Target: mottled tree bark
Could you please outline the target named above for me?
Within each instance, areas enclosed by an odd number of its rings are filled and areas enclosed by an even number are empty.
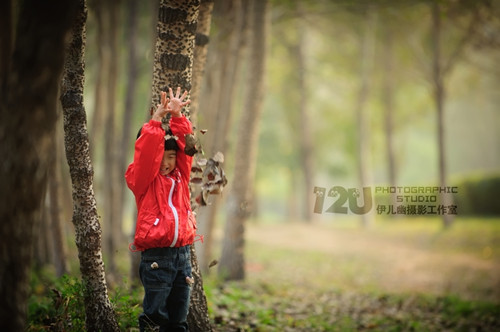
[[[158,15],[157,34],[153,72],[152,101],[151,107],[159,103],[161,91],[168,91],[168,87],[175,89],[180,86],[182,90],[190,91],[192,87],[192,71],[194,50],[194,46],[198,13],[200,2],[195,0],[190,2],[179,0],[161,0]]]
[[[264,80],[268,17],[266,8],[268,1],[260,0],[253,0],[252,4],[251,23],[251,42],[249,56],[249,75],[244,106],[239,123],[239,133],[235,155],[234,181],[227,202],[227,215],[221,259],[219,265],[219,274],[224,278],[230,280],[242,280],[245,276],[244,237],[245,223],[252,209],[251,194],[252,196],[256,168],[259,122],[263,104],[264,94]]]
[[[73,22],[73,31],[71,43],[67,49],[67,57],[65,63],[63,80],[61,86],[61,103],[63,107],[66,155],[70,171],[73,189],[73,220],[83,283],[85,287],[84,296],[86,315],[86,330],[91,331],[120,331],[108,296],[101,250],[101,230],[93,187],[93,169],[90,158],[89,141],[86,125],[86,115],[83,103],[84,70],[85,28],[87,13],[84,0],[80,0],[79,14],[77,19]]]
[[[192,88],[192,74],[196,32],[200,1],[166,0],[161,0],[158,15],[157,34],[153,72],[152,95],[152,106],[156,105],[159,101],[160,92],[172,87],[174,91],[178,87],[189,92]],[[195,279],[198,279],[192,290],[190,307],[189,324],[190,330],[197,331],[212,331],[209,320],[207,304],[194,246],[191,246],[191,255],[192,272]],[[185,115],[189,117],[189,110],[185,108]]]
[[[51,153],[50,138],[53,134],[57,118],[56,106],[57,102],[58,86],[63,65],[65,48],[65,39],[76,13],[76,1],[68,0],[58,0],[47,2],[25,0],[15,12],[20,16],[13,18],[11,1],[2,1],[1,9],[0,56],[0,141],[3,161],[0,165],[0,266],[0,331],[24,331],[26,323],[26,308],[29,290],[29,280],[32,257],[32,246],[38,235],[34,230],[40,217],[40,210],[47,183],[48,157]],[[12,21],[17,23],[16,32],[12,26]]]

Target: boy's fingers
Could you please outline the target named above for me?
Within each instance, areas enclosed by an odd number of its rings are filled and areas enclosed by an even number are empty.
[[[169,88],[169,94],[171,99],[174,98],[172,88]]]
[[[187,96],[188,92],[189,91],[185,90],[182,96],[181,100],[184,100]]]
[[[177,87],[176,96],[176,98],[179,98],[181,89],[181,87]]]

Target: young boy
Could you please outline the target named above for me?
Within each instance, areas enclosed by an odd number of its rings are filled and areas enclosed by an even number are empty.
[[[188,94],[186,90],[182,96],[178,87],[175,97],[169,88],[169,100],[165,92],[161,92],[161,100],[150,121],[143,126],[136,141],[134,159],[127,169],[125,176],[128,186],[135,196],[138,212],[134,243],[136,250],[141,251],[140,276],[145,292],[143,303],[143,312],[139,318],[140,331],[147,331],[159,325],[161,331],[187,331],[188,327],[186,322],[190,296],[190,286],[192,282],[190,258],[190,246],[194,240],[196,225],[190,206],[189,182],[192,158],[184,153],[185,135],[192,133],[192,127],[188,119],[181,114],[181,108],[190,103],[184,100]],[[167,135],[160,123],[167,113],[171,113],[170,126],[172,135]]]

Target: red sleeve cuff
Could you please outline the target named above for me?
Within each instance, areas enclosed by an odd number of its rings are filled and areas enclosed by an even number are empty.
[[[151,119],[149,122],[149,124],[155,127],[157,127],[161,128],[161,124],[163,124],[159,121],[158,121]]]

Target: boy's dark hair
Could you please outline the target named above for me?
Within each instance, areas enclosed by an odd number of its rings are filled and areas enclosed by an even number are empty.
[[[164,148],[165,152],[167,150],[173,150],[178,151],[179,149],[178,144],[177,146],[176,140],[173,135],[170,129],[169,130],[165,130],[165,136],[169,136],[171,137],[165,140]],[[136,139],[138,139],[140,136],[142,131],[142,127],[141,127],[138,132]]]

